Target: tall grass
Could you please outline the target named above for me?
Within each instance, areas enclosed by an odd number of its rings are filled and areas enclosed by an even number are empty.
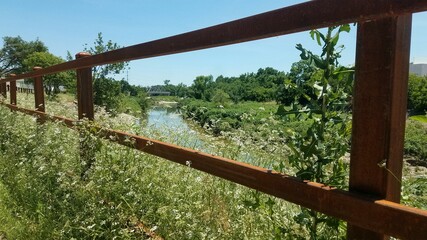
[[[0,112],[0,123],[2,127],[0,134],[0,177],[2,185],[0,197],[8,209],[0,214],[9,222],[15,221],[19,223],[16,230],[10,229],[7,224],[1,224],[0,229],[8,238],[25,239],[140,239],[146,237],[141,227],[143,224],[167,239],[261,239],[304,238],[304,229],[299,229],[293,220],[297,213],[297,207],[286,202],[224,180],[196,171],[190,167],[183,166],[102,140],[94,151],[96,161],[85,181],[80,178],[82,163],[78,153],[79,134],[65,127],[60,123],[47,123],[43,125],[37,125],[34,119],[1,107]],[[218,146],[206,150],[220,155],[240,157],[236,150],[229,149]],[[187,136],[180,134],[180,138],[171,134],[163,140],[181,139]],[[155,136],[153,129],[140,131]]]
[[[276,198],[195,170],[188,166],[184,166],[103,140],[93,147],[95,162],[85,179],[80,178],[84,163],[79,156],[79,140],[84,136],[56,121],[38,125],[33,117],[14,112],[0,106],[0,195],[0,235],[9,239],[141,239],[148,238],[143,229],[148,229],[167,239],[307,239],[308,229],[299,223],[304,220],[299,207]],[[278,141],[267,138],[262,141],[250,141],[236,133],[219,140],[209,135],[173,129],[168,133],[158,131],[152,127],[141,128],[133,119],[123,115],[112,118],[100,108],[96,115],[100,125],[116,128],[188,147],[194,147],[210,153],[270,168],[286,159],[286,147]],[[422,180],[423,172],[416,178],[408,174],[404,181],[404,203],[426,208],[426,183]],[[74,110],[68,111],[59,103],[47,102],[48,110],[57,114],[74,115]],[[325,233],[321,239],[342,239],[346,230],[341,228],[339,233]],[[31,97],[19,97],[21,104],[31,106]],[[206,144],[195,144],[193,140],[195,134]],[[281,166],[290,174],[294,171],[288,166]],[[277,136],[273,132],[269,137]]]

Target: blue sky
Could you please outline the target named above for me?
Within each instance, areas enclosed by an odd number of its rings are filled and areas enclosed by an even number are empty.
[[[111,40],[122,46],[129,46],[198,29],[302,2],[294,0],[264,0],[260,1],[250,0],[128,0],[121,1],[115,0],[69,0],[0,0],[0,13],[1,19],[0,36],[19,36],[28,41],[38,38],[47,45],[51,53],[65,58],[67,50],[74,54],[83,49],[85,43],[92,44],[98,32],[102,32],[105,40]],[[128,77],[130,83],[144,86],[160,84],[167,79],[175,85],[182,82],[189,85],[197,75],[229,76],[237,76],[243,73],[256,71],[260,68],[271,67],[288,72],[292,63],[299,60],[299,53],[295,48],[297,42],[316,53],[320,50],[316,43],[312,41],[307,32],[306,32],[235,45],[193,52],[134,61],[130,62],[130,71],[116,78]],[[427,23],[427,13],[414,14],[412,41],[411,60],[427,62],[427,48],[425,48]],[[342,35],[341,42],[345,47],[341,63],[347,66],[354,63],[356,28],[353,26],[351,33]]]

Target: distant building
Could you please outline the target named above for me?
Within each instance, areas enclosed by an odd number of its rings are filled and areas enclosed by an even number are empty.
[[[148,93],[149,96],[170,96],[171,93],[169,91],[165,91],[163,86],[161,85],[157,85],[155,86],[151,86],[147,93]]]
[[[23,89],[27,89],[31,91],[35,90],[34,89],[34,87],[32,83],[31,82],[27,83],[26,84],[24,80],[17,80],[16,83],[17,88],[19,89],[19,88]]]
[[[17,90],[18,92],[22,92],[33,93],[34,91],[34,86],[32,82],[27,82],[27,83],[23,80],[17,80],[16,83]],[[63,85],[59,86],[59,91],[62,92],[66,92],[67,89]],[[10,89],[10,84],[8,81],[6,84],[7,91],[11,90]]]
[[[409,72],[420,76],[426,76],[427,74],[427,62],[411,62],[410,65]]]
[[[21,92],[32,93],[34,92],[34,87],[32,83],[25,83],[25,81],[23,80],[17,80],[16,82],[16,86],[17,92]],[[7,82],[6,85],[6,90],[9,91],[10,91],[10,82]]]

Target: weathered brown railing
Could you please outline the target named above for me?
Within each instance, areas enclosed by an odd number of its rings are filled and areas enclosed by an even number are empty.
[[[358,22],[358,34],[356,56],[356,76],[353,112],[353,132],[350,167],[350,192],[332,188],[318,183],[303,181],[287,175],[262,168],[139,136],[108,129],[102,131],[106,138],[124,145],[182,164],[191,161],[191,167],[211,174],[284,199],[308,208],[348,221],[348,239],[383,239],[387,235],[408,239],[425,239],[427,235],[427,211],[409,207],[398,204],[400,197],[400,183],[396,178],[401,178],[403,153],[403,138],[405,119],[409,56],[412,13],[427,10],[427,0],[316,0],[211,27],[171,37],[140,44],[93,56],[84,56],[80,54],[76,60],[0,80],[0,92],[6,93],[3,83],[25,78],[40,78],[44,75],[64,71],[77,69],[79,118],[86,117],[93,120],[93,109],[90,68],[98,65],[153,57],[232,44],[334,25],[354,22]],[[16,99],[11,99],[11,104],[4,104],[11,109],[38,116],[43,120],[51,119],[63,121],[69,127],[74,127],[74,120],[56,116],[50,116],[36,106],[38,111],[16,107]],[[388,171],[393,172],[394,176],[377,164],[385,160]],[[134,140],[134,144],[129,145],[129,138]]]

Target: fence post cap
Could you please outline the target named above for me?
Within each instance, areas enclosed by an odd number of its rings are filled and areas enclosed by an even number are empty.
[[[35,66],[37,67],[33,67],[34,72],[35,71],[40,70],[43,68],[41,67]]]
[[[79,52],[75,55],[76,59],[86,57],[91,56],[91,54],[87,52]]]

